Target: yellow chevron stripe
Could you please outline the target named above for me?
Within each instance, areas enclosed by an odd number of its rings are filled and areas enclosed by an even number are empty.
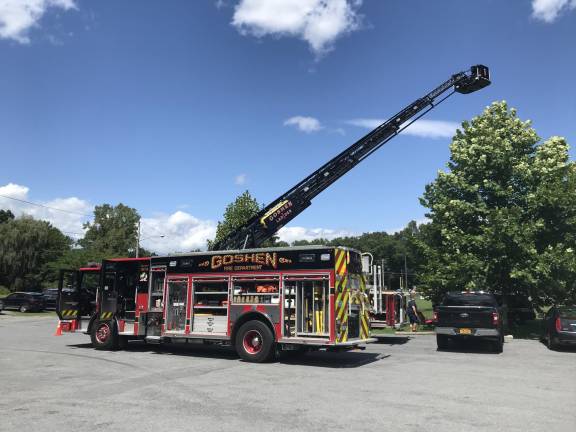
[[[340,306],[337,316],[338,320],[339,319],[343,322],[345,321],[343,317],[344,317],[346,311],[346,316],[347,314],[349,297],[348,293],[345,293],[345,295],[343,299],[341,307]]]
[[[339,271],[342,259],[342,255],[338,255],[335,266],[335,269],[338,274],[340,274],[340,272]]]
[[[366,339],[368,337],[369,331],[368,324],[367,324],[365,315],[363,314],[361,318],[361,324],[362,336],[361,334],[362,339]]]

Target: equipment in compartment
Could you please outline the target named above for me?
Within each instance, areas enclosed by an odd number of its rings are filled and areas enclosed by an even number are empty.
[[[300,279],[287,277],[284,283],[285,296],[284,307],[284,319],[285,335],[289,337],[292,336],[325,337],[329,336],[329,294],[328,279],[323,277]]]
[[[227,330],[228,289],[228,278],[198,278],[193,280],[193,298],[192,333],[218,333],[225,334]]]
[[[182,279],[178,279],[168,280],[168,298],[166,310],[166,330],[170,332],[182,332],[185,330],[186,316],[186,308],[188,281],[186,277]]]
[[[233,278],[233,302],[236,304],[277,304],[280,302],[279,287],[279,277],[255,277],[237,277]]]

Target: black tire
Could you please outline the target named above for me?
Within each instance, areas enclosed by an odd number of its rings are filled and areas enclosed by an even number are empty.
[[[263,321],[253,320],[243,324],[237,332],[235,338],[235,350],[242,359],[249,362],[260,363],[271,360],[275,352],[275,345],[274,336],[271,330]]]
[[[503,336],[500,336],[498,340],[492,342],[493,352],[499,354],[503,352],[504,339]]]
[[[117,350],[119,345],[119,338],[116,325],[114,321],[103,321],[97,320],[92,324],[91,335],[91,339],[93,347],[98,350]]]
[[[558,347],[554,340],[553,336],[552,336],[551,332],[549,332],[547,333],[546,344],[548,349],[554,351],[555,349],[556,351]]]
[[[29,311],[30,309],[28,305],[24,304],[20,306],[19,310],[21,313],[25,313]]]
[[[447,349],[449,345],[449,341],[448,336],[444,335],[438,335],[437,333],[436,337],[437,345],[438,350],[442,350]]]

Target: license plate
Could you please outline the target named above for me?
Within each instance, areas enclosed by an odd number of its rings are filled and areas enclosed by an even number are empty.
[[[472,334],[472,333],[471,329],[467,328],[463,328],[459,329],[459,334],[468,335]]]

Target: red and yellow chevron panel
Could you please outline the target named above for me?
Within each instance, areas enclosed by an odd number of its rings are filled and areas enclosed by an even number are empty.
[[[348,315],[350,295],[347,270],[347,266],[349,261],[349,254],[347,250],[335,249],[335,268],[336,278],[335,291],[336,295],[335,310],[336,336],[336,342],[338,343],[347,341],[348,337]]]

